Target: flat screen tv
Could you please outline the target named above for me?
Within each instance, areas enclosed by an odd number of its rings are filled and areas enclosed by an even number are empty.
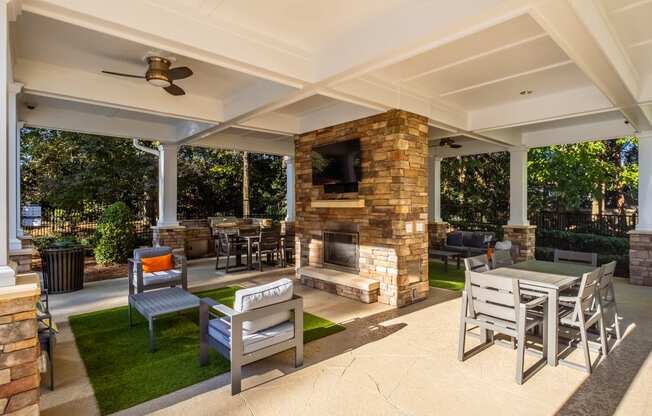
[[[326,193],[339,192],[357,192],[358,183],[361,179],[361,162],[360,139],[355,139],[337,143],[313,147],[312,152],[312,177],[313,185],[324,185],[324,189]]]

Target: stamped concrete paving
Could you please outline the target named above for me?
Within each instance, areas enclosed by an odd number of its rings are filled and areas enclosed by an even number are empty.
[[[652,415],[652,288],[632,286],[621,280],[616,286],[621,314],[625,317],[626,336],[600,364],[591,376],[566,367],[545,367],[522,386],[514,384],[515,352],[495,345],[462,363],[456,361],[459,297],[453,292],[432,288],[429,300],[397,311],[381,305],[365,305],[325,293],[297,286],[306,299],[306,310],[346,325],[347,330],[306,345],[304,368],[294,369],[288,352],[246,367],[244,374],[243,393],[232,398],[228,385],[228,373],[127,410],[121,414],[196,415],[418,415],[449,414],[522,414]],[[43,415],[95,414],[97,410],[90,388],[69,330],[65,327],[57,356],[59,370],[56,392],[43,395]],[[193,268],[197,275],[213,273],[199,265]],[[254,285],[270,278],[266,277],[247,282]],[[537,358],[528,356],[527,363],[532,365]]]

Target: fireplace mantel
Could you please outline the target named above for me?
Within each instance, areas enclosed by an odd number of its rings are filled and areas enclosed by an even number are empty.
[[[311,208],[365,208],[365,199],[328,199],[326,200],[311,200]]]

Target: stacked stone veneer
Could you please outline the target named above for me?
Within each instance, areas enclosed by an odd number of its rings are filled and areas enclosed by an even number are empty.
[[[523,261],[535,259],[536,235],[536,226],[530,225],[508,225],[504,226],[503,225],[504,235],[503,239],[511,241],[514,244],[518,245],[519,249],[516,261]]]
[[[0,293],[0,415],[38,415],[39,411],[38,407],[40,376],[38,369],[39,345],[37,335],[37,326],[35,306],[39,296],[38,290],[27,291],[8,294]]]
[[[652,231],[645,232],[639,231],[631,231],[629,236],[630,248],[629,252],[630,266],[630,283],[639,285],[652,286]]]
[[[426,298],[428,294],[427,186],[426,168],[428,127],[426,118],[399,110],[391,110],[385,113],[308,133],[297,137],[295,141],[296,191],[296,230],[297,270],[306,265],[322,267],[322,232],[326,230],[356,230],[359,234],[359,276],[379,281],[379,302],[401,306]],[[322,186],[313,186],[311,156],[313,146],[333,143],[360,138],[361,150],[362,179],[357,193],[339,194],[325,194]],[[364,199],[364,208],[313,208],[310,202],[325,199]]]

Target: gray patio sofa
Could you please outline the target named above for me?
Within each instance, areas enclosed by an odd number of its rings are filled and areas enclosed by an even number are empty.
[[[475,231],[454,231],[447,234],[447,238],[442,247],[442,250],[462,253],[466,257],[470,257],[487,253],[487,249],[495,243],[495,233],[491,232]]]

